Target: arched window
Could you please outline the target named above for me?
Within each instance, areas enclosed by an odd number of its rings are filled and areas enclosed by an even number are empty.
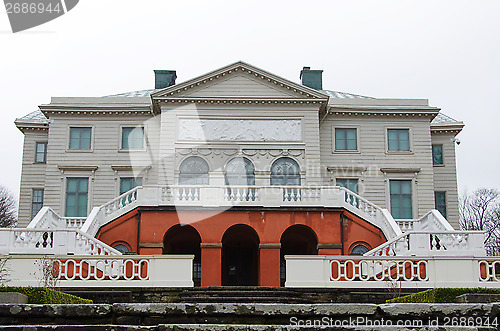
[[[359,245],[354,246],[352,250],[350,255],[363,255],[369,251],[369,250],[366,246],[362,244],[357,244]]]
[[[189,157],[182,162],[180,166],[179,185],[209,185],[209,167],[206,161],[199,157],[193,156]]]
[[[123,254],[130,252],[128,248],[128,247],[123,244],[118,244],[112,247],[117,250]]]
[[[255,181],[254,166],[252,162],[246,158],[238,157],[229,161],[226,167],[225,175],[225,179],[226,185],[232,186],[237,185],[255,185]]]
[[[270,181],[271,185],[278,185],[282,186],[293,185],[301,185],[300,168],[297,162],[290,158],[284,157],[278,159],[272,164],[271,171],[271,177]]]

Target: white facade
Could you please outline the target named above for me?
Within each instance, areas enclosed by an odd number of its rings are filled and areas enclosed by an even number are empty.
[[[441,114],[425,100],[378,99],[324,90],[319,91],[297,84],[245,63],[239,62],[191,80],[165,88],[104,97],[80,98],[53,98],[50,104],[40,106],[40,110],[16,120],[16,125],[25,135],[20,197],[19,224],[24,227],[31,221],[33,208],[39,208],[33,198],[33,190],[43,190],[43,204],[63,216],[67,213],[68,183],[73,178],[87,178],[87,193],[86,217],[94,207],[101,206],[119,195],[122,179],[136,178],[142,185],[179,185],[180,164],[189,157],[198,156],[207,162],[209,170],[209,186],[225,185],[225,170],[229,161],[237,156],[247,158],[254,165],[255,187],[269,186],[273,162],[282,157],[293,159],[300,166],[300,186],[333,186],[349,180],[358,182],[358,194],[381,207],[391,210],[391,180],[408,182],[411,188],[411,218],[416,220],[435,207],[435,192],[444,192],[447,220],[458,229],[458,199],[453,138],[461,131],[463,124]],[[335,129],[356,129],[356,149],[336,149]],[[388,133],[390,129],[408,132],[409,150],[389,151]],[[71,128],[90,128],[90,147],[82,149],[71,148]],[[126,128],[138,128],[144,132],[141,148],[124,148],[122,136]],[[432,144],[442,145],[443,165],[433,164]],[[36,145],[47,141],[46,162],[36,162]]]

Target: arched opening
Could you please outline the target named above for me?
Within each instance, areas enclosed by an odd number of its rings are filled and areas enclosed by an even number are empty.
[[[189,225],[184,225],[178,224],[173,226],[165,233],[164,242],[163,254],[194,254],[193,267],[193,280],[196,286],[200,286],[201,282],[201,250],[200,246],[201,242],[201,238],[197,230],[193,227]]]
[[[237,157],[232,159],[227,163],[225,171],[225,183],[228,187],[226,193],[229,201],[254,201],[256,197],[254,185],[255,185],[255,169],[253,164],[249,159],[241,157]]]
[[[243,157],[237,157],[232,159],[227,163],[225,171],[225,179],[226,185],[233,186],[251,186],[255,185],[255,181],[254,166],[252,162],[248,159]]]
[[[206,161],[200,157],[192,156],[185,159],[181,164],[179,170],[179,185],[209,185],[209,167]]]
[[[131,252],[130,247],[127,243],[119,241],[114,243],[111,246],[115,249],[122,253],[123,254],[127,254]]]
[[[358,243],[351,249],[351,253],[348,255],[356,255],[361,256],[368,252],[370,249],[366,246],[368,245]]]
[[[286,279],[286,262],[284,258],[287,255],[318,255],[318,240],[314,231],[307,226],[298,224],[291,226],[284,231],[281,237],[280,244],[281,242],[280,257],[280,276],[281,286],[284,286]]]
[[[300,170],[298,163],[294,160],[287,157],[283,157],[278,159],[272,164],[271,169],[270,185],[289,186],[297,186],[301,185]]]
[[[297,162],[289,157],[283,157],[278,159],[272,164],[271,169],[270,185],[287,186],[300,186],[301,184],[300,168]],[[282,191],[283,197],[283,201],[301,201],[301,189],[292,187],[290,188],[283,188]]]
[[[222,285],[227,286],[258,286],[258,276],[259,256],[258,252],[260,240],[254,229],[246,225],[239,224],[231,226],[224,234],[222,240]]]

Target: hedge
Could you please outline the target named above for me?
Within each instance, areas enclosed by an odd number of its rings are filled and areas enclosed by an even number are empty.
[[[0,286],[0,292],[16,292],[21,293],[27,296],[29,304],[90,304],[94,302],[88,299],[84,299],[76,296],[64,293],[47,288],[43,287],[12,287]]]
[[[387,300],[386,303],[457,303],[456,298],[461,295],[471,293],[499,294],[500,294],[500,289],[471,288],[436,288],[397,298]]]

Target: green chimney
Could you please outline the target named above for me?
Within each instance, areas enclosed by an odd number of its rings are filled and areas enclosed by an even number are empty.
[[[174,70],[154,70],[155,78],[155,89],[161,89],[174,85],[177,77],[176,75],[176,71]]]
[[[322,90],[322,74],[323,70],[311,70],[310,67],[303,67],[303,68],[300,73],[300,77],[302,85],[318,90]]]

